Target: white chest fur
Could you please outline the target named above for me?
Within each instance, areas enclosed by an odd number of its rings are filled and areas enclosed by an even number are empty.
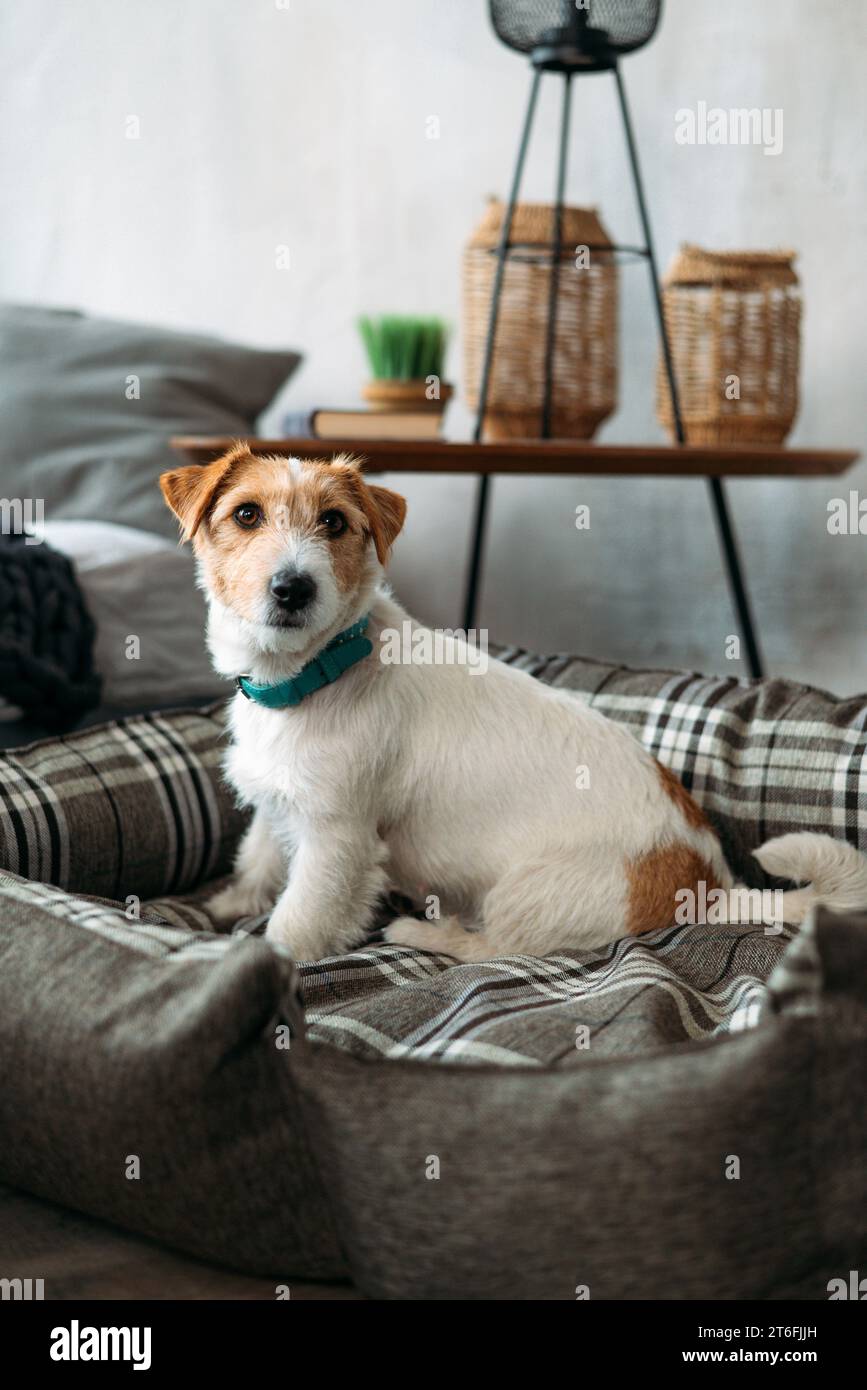
[[[304,721],[300,714],[293,719],[295,712],[270,710],[253,703],[239,693],[231,706],[230,725],[233,738],[225,763],[227,776],[245,804],[258,805],[271,800],[276,796],[285,798],[288,803],[295,803],[298,790],[304,780],[298,774],[309,760],[304,754],[304,739],[297,736]]]

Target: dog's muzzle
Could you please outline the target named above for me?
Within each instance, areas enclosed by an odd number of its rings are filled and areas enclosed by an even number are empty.
[[[272,601],[282,614],[291,615],[299,614],[309,607],[316,595],[317,589],[316,583],[312,576],[292,570],[283,570],[273,576],[268,587]]]

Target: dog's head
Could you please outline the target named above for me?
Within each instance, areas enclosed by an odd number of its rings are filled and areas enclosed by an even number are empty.
[[[179,520],[183,537],[193,542],[203,586],[222,611],[236,620],[245,637],[263,652],[303,652],[355,619],[365,609],[405,518],[406,502],[397,493],[365,482],[358,462],[342,455],[331,461],[256,457],[241,443],[208,466],[190,465],[163,474],[159,482],[166,501]]]

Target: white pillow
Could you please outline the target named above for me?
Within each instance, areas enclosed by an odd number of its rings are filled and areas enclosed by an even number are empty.
[[[104,565],[113,564],[135,556],[162,553],[174,553],[177,547],[165,538],[146,531],[118,524],[91,520],[61,520],[45,522],[39,529],[39,533],[50,546],[64,554],[74,562],[77,572],[81,574]]]

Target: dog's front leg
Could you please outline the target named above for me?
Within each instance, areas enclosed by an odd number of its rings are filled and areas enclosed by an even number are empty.
[[[374,830],[366,830],[355,823],[340,822],[329,819],[305,828],[297,841],[289,884],[277,902],[266,931],[267,938],[288,948],[296,960],[314,960],[349,949],[360,942],[372,920],[378,899],[388,882],[384,864],[387,848]]]
[[[288,857],[285,847],[276,838],[267,808],[259,805],[240,843],[231,881],[206,902],[205,907],[219,922],[234,922],[243,917],[255,917],[268,912],[273,906],[286,882]]]

